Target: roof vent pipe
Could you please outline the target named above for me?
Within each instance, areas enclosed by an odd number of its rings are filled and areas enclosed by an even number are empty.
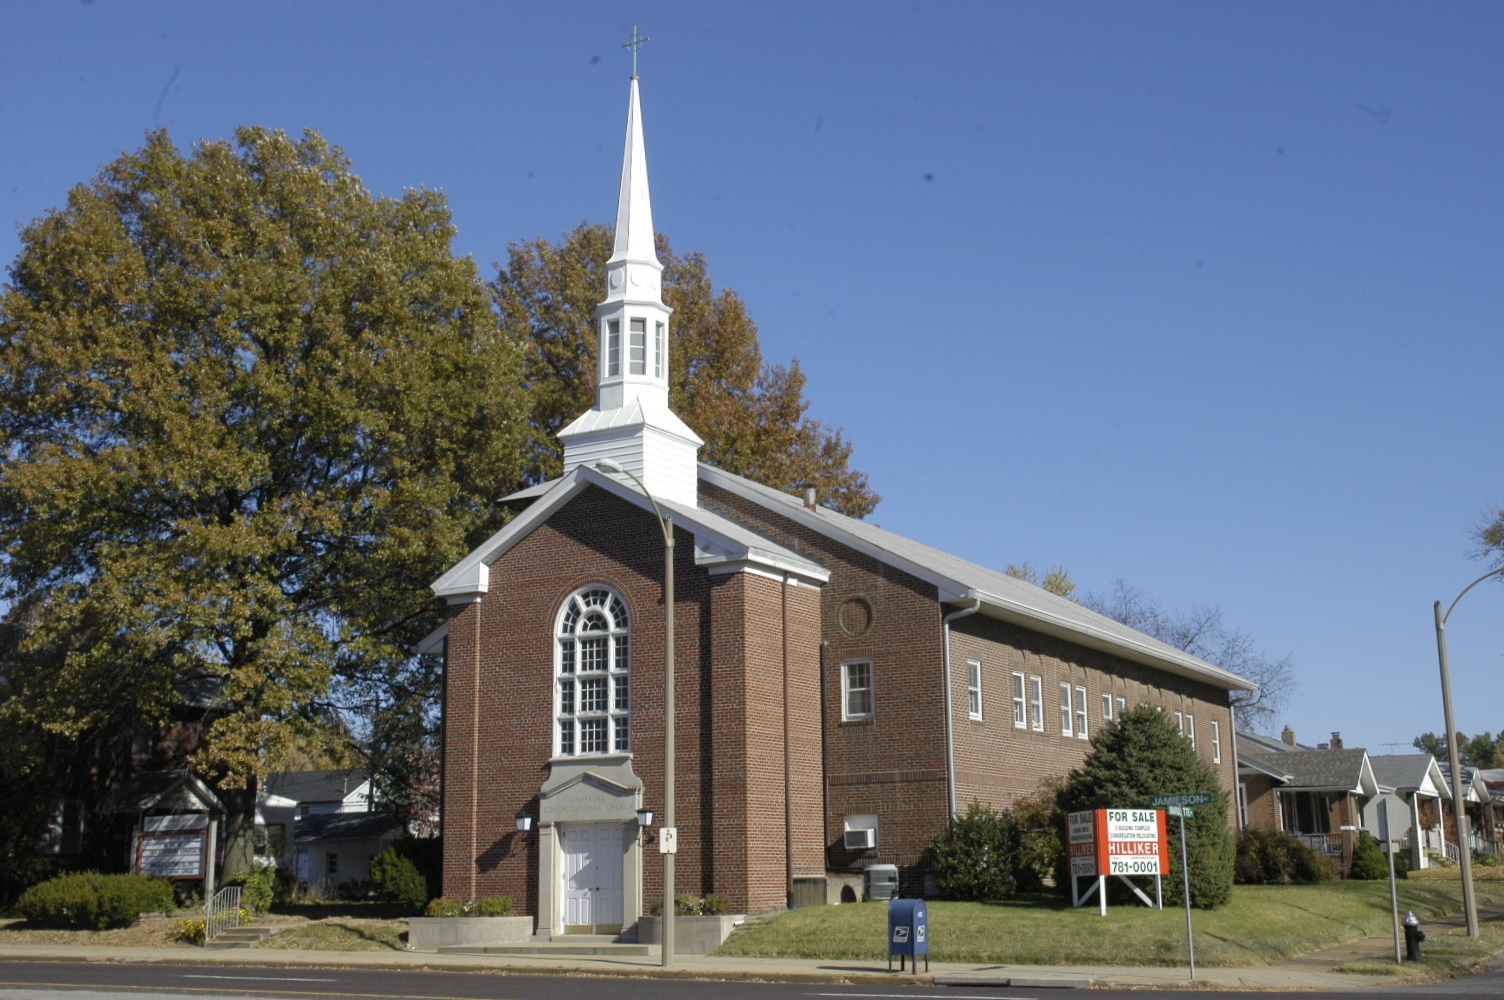
[[[807,510],[813,511],[817,510],[817,484],[812,482],[804,481],[795,484],[796,488],[802,489],[803,501],[804,505]]]

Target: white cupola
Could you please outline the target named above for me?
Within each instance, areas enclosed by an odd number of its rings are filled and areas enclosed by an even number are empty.
[[[655,497],[694,506],[697,498],[697,455],[703,441],[668,408],[670,310],[661,298],[662,263],[656,257],[637,77],[631,78],[628,118],[613,253],[607,264],[606,296],[595,311],[598,346],[598,398],[595,406],[558,433],[564,448],[564,473],[609,459],[638,476]]]

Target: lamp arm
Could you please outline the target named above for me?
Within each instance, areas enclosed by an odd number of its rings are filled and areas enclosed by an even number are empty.
[[[1440,624],[1444,626],[1455,608],[1460,601],[1470,590],[1490,577],[1504,573],[1504,567],[1499,567],[1481,576],[1466,587],[1452,603],[1445,614],[1440,617]]]

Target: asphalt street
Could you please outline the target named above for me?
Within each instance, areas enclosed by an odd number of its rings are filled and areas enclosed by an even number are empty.
[[[420,970],[308,968],[57,962],[0,962],[0,1000],[254,1000],[297,1000],[303,998],[366,1000],[697,1000],[1001,1000],[1059,1000],[1088,993],[1094,1000],[1186,997],[1186,991],[984,988],[939,986],[720,981],[638,976],[527,975]],[[1371,988],[1360,991],[1365,998],[1504,997],[1504,967],[1459,980],[1402,988]],[[1301,991],[1303,998],[1350,997],[1356,991]],[[1198,996],[1231,997],[1244,993],[1198,991]]]

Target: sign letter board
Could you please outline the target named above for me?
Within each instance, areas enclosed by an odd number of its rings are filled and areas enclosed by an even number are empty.
[[[1068,852],[1071,876],[1090,877],[1106,875],[1160,875],[1165,873],[1168,855],[1167,832],[1164,812],[1153,809],[1099,809],[1068,814]]]

